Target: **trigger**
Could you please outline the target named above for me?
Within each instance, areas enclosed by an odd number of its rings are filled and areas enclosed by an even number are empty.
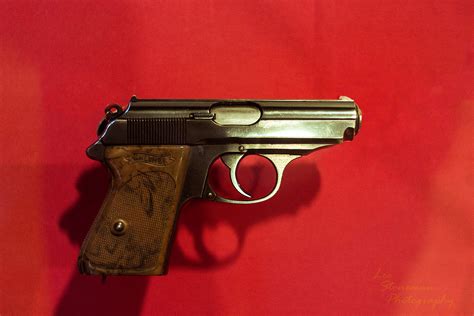
[[[238,182],[237,177],[237,168],[240,161],[244,155],[245,154],[225,154],[221,156],[221,159],[226,166],[230,169],[230,175],[231,181],[234,187],[239,193],[248,198],[251,198],[251,195],[250,195],[243,190]]]

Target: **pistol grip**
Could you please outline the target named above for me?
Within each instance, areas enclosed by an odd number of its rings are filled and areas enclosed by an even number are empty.
[[[167,273],[167,261],[178,213],[181,193],[189,162],[189,146],[111,146],[105,148],[105,162],[112,174],[111,188],[87,236],[82,245],[78,261],[79,271],[84,274],[125,275],[161,275]]]

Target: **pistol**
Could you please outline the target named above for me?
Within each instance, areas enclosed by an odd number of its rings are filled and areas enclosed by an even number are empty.
[[[187,200],[195,198],[234,204],[249,204],[263,202],[274,196],[280,188],[285,167],[293,160],[321,148],[352,140],[359,130],[362,118],[361,111],[355,102],[346,96],[336,100],[233,100],[139,99],[133,96],[125,109],[115,103],[106,107],[105,115],[97,130],[98,140],[86,149],[87,156],[106,165],[111,174],[111,182],[108,194],[81,247],[78,262],[79,271],[84,274],[115,275],[162,275],[167,273],[168,261],[180,209]],[[276,181],[273,189],[267,196],[254,199],[242,189],[237,180],[237,169],[242,158],[251,154],[263,156],[272,162],[276,173]],[[243,199],[234,199],[218,195],[208,182],[208,169],[219,157],[229,169],[230,180]]]

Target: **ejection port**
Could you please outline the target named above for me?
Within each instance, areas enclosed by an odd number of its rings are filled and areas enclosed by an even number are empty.
[[[259,121],[262,115],[260,108],[256,104],[249,102],[221,102],[216,104],[211,107],[211,112],[214,116],[213,121],[217,124],[225,126],[234,125],[251,125]]]

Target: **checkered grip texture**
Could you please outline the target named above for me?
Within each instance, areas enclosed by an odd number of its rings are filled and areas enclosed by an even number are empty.
[[[175,223],[180,189],[177,185],[174,175],[149,167],[149,160],[143,161],[143,153],[129,155],[124,155],[112,158],[109,162],[114,175],[112,188],[82,247],[79,265],[81,272],[89,274],[166,274],[166,258]],[[114,223],[120,220],[126,224],[123,234],[117,234],[113,229]],[[132,158],[136,160],[140,159],[140,163],[131,163]],[[178,162],[174,157],[170,156],[174,164]]]

